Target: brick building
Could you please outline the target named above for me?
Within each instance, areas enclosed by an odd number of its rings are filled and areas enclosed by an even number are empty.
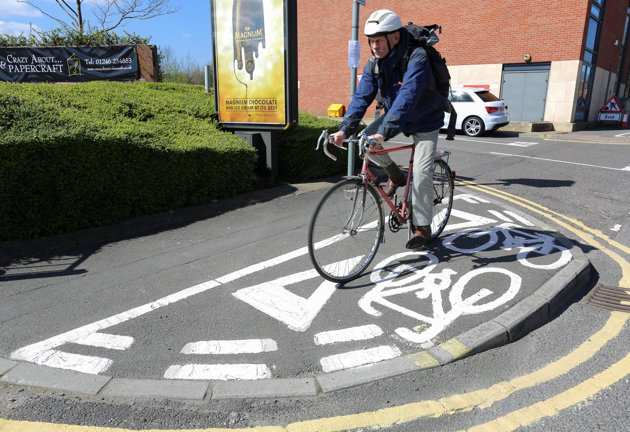
[[[404,23],[411,21],[417,24],[440,24],[443,30],[437,47],[447,61],[454,86],[469,85],[483,86],[505,100],[509,108],[512,121],[551,121],[558,127],[597,119],[598,110],[615,94],[623,105],[628,96],[628,25],[630,9],[628,0],[505,0],[498,2],[487,0],[452,1],[408,0],[397,1],[367,0],[367,6],[360,6],[359,37],[361,44],[361,71],[370,54],[363,28],[366,19],[373,10],[388,8],[398,13]],[[351,70],[347,67],[348,41],[352,34],[353,1],[336,2],[313,0],[298,1],[299,89],[299,109],[318,115],[325,115],[329,104],[349,102]]]

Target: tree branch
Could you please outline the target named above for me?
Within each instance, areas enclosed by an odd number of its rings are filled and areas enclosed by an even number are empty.
[[[72,8],[65,0],[61,0],[61,4],[59,0],[55,0],[58,5],[70,16],[74,15],[75,17],[79,15],[78,14],[77,11]],[[80,10],[81,4],[80,6],[81,1],[77,1],[77,9]]]
[[[22,3],[28,4],[36,9],[44,15],[56,21],[61,25],[65,27],[68,27],[67,23],[60,19],[48,13],[43,10],[38,6],[31,2],[26,0],[16,0],[17,2]],[[67,13],[65,10],[63,11]]]
[[[171,7],[169,4],[170,0],[101,0],[94,6],[96,19],[98,20],[102,31],[110,31],[121,25],[124,21],[134,19],[145,20],[178,12],[182,7]],[[40,7],[30,0],[15,0],[21,3],[25,3],[33,7],[48,17],[56,21],[64,27],[73,27],[77,30],[79,34],[83,34],[84,24],[82,5],[85,0],[75,0],[76,6],[72,6],[72,0],[54,0],[61,9],[70,18],[71,26],[68,22],[58,18],[46,12]]]
[[[182,7],[177,7],[173,8],[169,6],[169,0],[106,0],[105,5],[98,8],[100,12],[99,20],[104,31],[110,31],[122,24],[123,20],[136,19],[144,20],[175,13],[179,11]]]

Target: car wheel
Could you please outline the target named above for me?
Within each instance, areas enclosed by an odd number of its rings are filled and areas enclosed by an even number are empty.
[[[469,136],[474,137],[481,135],[484,132],[485,128],[483,121],[478,117],[472,116],[465,119],[463,123],[462,128],[465,134]]]

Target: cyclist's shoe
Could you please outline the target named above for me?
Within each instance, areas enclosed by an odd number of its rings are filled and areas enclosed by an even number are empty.
[[[392,180],[394,179],[389,178],[384,188],[383,187],[383,191],[389,198],[393,197],[395,193],[397,188],[405,184],[407,180],[403,177],[397,179]]]
[[[431,237],[431,227],[429,226],[416,227],[416,228],[413,234],[406,244],[406,249],[417,249],[424,246],[428,242]]]

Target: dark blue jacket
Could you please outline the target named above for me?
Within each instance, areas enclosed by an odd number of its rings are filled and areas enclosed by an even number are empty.
[[[407,135],[419,132],[428,132],[443,128],[443,106],[444,98],[437,92],[433,76],[426,52],[423,48],[416,47],[410,55],[406,72],[401,76],[401,67],[396,65],[402,60],[408,50],[410,35],[406,29],[402,28],[400,41],[384,59],[376,59],[379,65],[379,79],[377,84],[372,74],[372,68],[369,60],[363,70],[363,75],[340,127],[348,136],[355,132],[366,111],[373,101],[379,88],[385,100],[385,117],[377,132],[389,139],[401,132]]]

